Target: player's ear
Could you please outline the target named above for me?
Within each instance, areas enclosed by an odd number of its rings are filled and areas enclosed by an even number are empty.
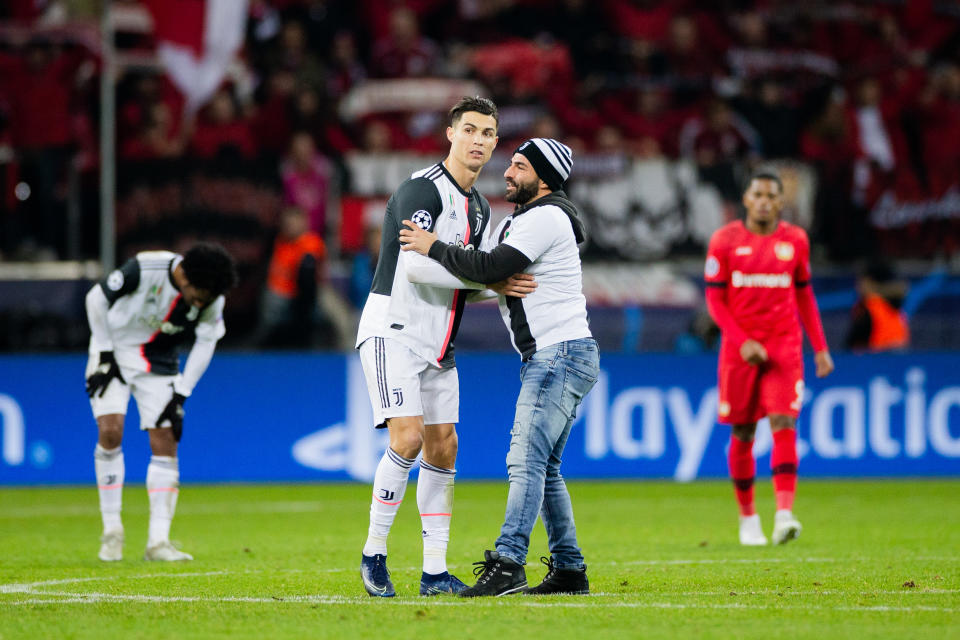
[[[453,138],[454,130],[453,128],[448,126],[446,129],[446,136],[449,142],[453,143]]]

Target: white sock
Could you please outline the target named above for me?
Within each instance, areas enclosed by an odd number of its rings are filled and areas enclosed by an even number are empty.
[[[449,540],[454,491],[455,470],[436,467],[421,460],[417,489],[417,500],[422,522],[424,551],[422,572],[435,575],[447,572],[446,555]]]
[[[401,456],[388,447],[377,468],[374,480],[368,534],[363,551],[363,555],[387,554],[386,540],[404,495],[409,475],[409,471],[414,461]]]
[[[150,512],[148,542],[147,546],[151,547],[169,540],[169,533],[176,506],[179,489],[179,482],[178,459],[174,457],[153,455],[147,469],[146,483],[149,497]]]
[[[123,528],[121,518],[122,496],[125,473],[124,457],[121,447],[113,449],[105,449],[98,442],[94,454],[95,470],[104,532],[122,532]]]

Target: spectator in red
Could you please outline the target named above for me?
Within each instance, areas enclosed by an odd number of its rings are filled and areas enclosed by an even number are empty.
[[[267,56],[267,65],[269,69],[285,69],[290,71],[295,75],[298,86],[306,86],[320,88],[326,84],[326,72],[323,64],[320,59],[308,46],[308,41],[304,26],[298,21],[290,20],[283,25],[277,45]]]
[[[161,102],[166,105],[170,115],[172,130],[179,134],[184,106],[184,97],[163,74],[150,72],[140,73],[131,72],[122,79],[118,94],[124,95],[123,86],[130,86],[130,97],[121,104],[118,110],[118,136],[123,140],[140,134],[146,121],[150,118],[149,113],[157,102]]]
[[[385,78],[420,77],[435,75],[438,71],[440,59],[440,50],[436,43],[420,34],[416,13],[406,7],[400,7],[393,10],[390,15],[390,34],[374,43],[371,59],[371,74],[376,77]]]
[[[120,156],[125,159],[134,160],[141,160],[179,157],[184,152],[185,142],[183,137],[176,132],[169,106],[162,102],[157,102],[149,107],[138,135],[123,142],[120,151]]]
[[[291,120],[289,116],[296,85],[295,73],[287,69],[276,69],[268,76],[262,101],[255,113],[251,123],[258,147],[278,159],[286,151],[291,133]]]
[[[309,230],[324,237],[327,229],[327,209],[332,177],[332,168],[330,162],[317,151],[313,138],[308,132],[301,131],[294,134],[291,139],[289,153],[281,168],[281,174],[284,187],[284,199],[286,203],[303,211],[306,217]]]
[[[537,16],[529,23],[540,33],[565,44],[569,47],[572,60],[580,79],[593,82],[594,78],[610,71],[616,71],[618,42],[618,36],[611,32],[610,22],[602,3],[590,0],[560,0],[529,7],[531,13]]]
[[[372,118],[365,123],[362,136],[362,147],[365,152],[373,154],[380,153],[389,153],[396,150],[399,145],[396,143],[397,133],[394,127],[392,127],[385,120],[377,118]]]
[[[765,77],[753,83],[741,98],[733,104],[756,131],[759,137],[764,157],[768,159],[788,158],[796,156],[800,127],[798,110],[788,100],[786,91],[782,83],[772,77]]]
[[[533,96],[557,95],[570,94],[575,79],[569,49],[562,43],[542,41],[536,42],[515,39],[498,43],[476,47],[469,58],[472,68],[484,81],[495,81],[504,77],[509,79],[509,89],[515,100],[520,102]]]
[[[340,122],[334,110],[334,104],[317,90],[311,87],[304,87],[294,94],[292,104],[292,112],[289,118],[291,129],[307,131],[312,135],[315,143],[322,153],[331,157],[337,158],[356,146]]]
[[[3,94],[0,92],[0,260],[4,259],[4,254],[10,254],[19,248],[22,232],[20,228],[22,222],[15,212],[16,205],[15,186],[19,181],[18,170],[12,144],[12,134],[9,127],[8,104]]]
[[[28,43],[22,56],[6,56],[0,59],[0,76],[11,101],[11,130],[20,161],[20,180],[30,188],[30,195],[20,207],[25,219],[30,221],[31,227],[25,231],[29,241],[38,246],[40,254],[52,258],[65,250],[64,219],[65,211],[62,184],[75,137],[71,128],[72,116],[70,109],[79,69],[85,58],[78,52],[61,52],[47,41],[37,38]]]
[[[667,40],[662,50],[665,60],[666,74],[687,82],[703,82],[715,73],[721,70],[722,60],[701,40],[696,22],[688,16],[678,15],[671,20]]]
[[[191,147],[196,157],[208,159],[222,154],[235,155],[248,159],[252,158],[257,154],[252,130],[248,121],[239,115],[239,111],[232,94],[228,88],[221,88],[213,97],[209,105],[202,111],[194,132]]]
[[[923,156],[930,190],[934,196],[940,196],[950,187],[960,182],[960,148],[957,143],[960,135],[960,66],[953,64],[945,64],[935,69],[931,75],[929,83],[922,91],[919,100],[918,114],[922,123],[922,142]]]
[[[329,62],[330,67],[327,88],[328,96],[335,101],[342,97],[351,89],[365,80],[367,76],[367,72],[358,55],[356,39],[352,32],[344,30],[338,32],[334,37],[330,47]]]
[[[606,2],[610,22],[616,31],[630,37],[637,37],[654,42],[661,40],[666,32],[672,18],[682,2],[659,0],[635,0],[631,2]]]
[[[642,146],[649,151],[651,141],[655,142],[657,147],[662,153],[672,157],[677,156],[677,133],[684,120],[684,112],[670,108],[671,95],[661,88],[647,87],[638,90],[629,96],[627,101],[633,103],[627,106],[623,100],[607,99],[604,104],[605,115],[623,131],[625,136],[633,146],[642,142]]]
[[[868,226],[863,210],[852,206],[851,197],[853,184],[852,168],[863,155],[855,135],[855,126],[847,109],[845,93],[836,89],[819,115],[802,134],[800,148],[803,157],[816,167],[818,176],[818,192],[815,206],[814,233],[827,247],[832,259],[842,259],[864,254]]]
[[[584,83],[574,84],[572,99],[569,93],[561,88],[551,93],[550,101],[552,110],[563,129],[569,134],[585,139],[593,139],[603,126],[608,125],[598,106],[597,93],[593,87],[588,86]]]
[[[869,206],[885,190],[896,182],[896,172],[909,170],[907,143],[900,123],[902,119],[902,108],[901,101],[885,95],[880,81],[872,76],[861,80],[856,86],[856,103],[852,116],[855,124],[858,144],[864,153],[855,169],[854,182],[854,199],[859,204]]]
[[[735,202],[740,191],[734,172],[735,163],[758,154],[758,139],[754,130],[741,118],[735,114],[725,102],[719,99],[713,99],[708,103],[703,116],[697,116],[687,121],[680,133],[679,144],[681,156],[695,160],[700,179],[713,184],[728,202]]]

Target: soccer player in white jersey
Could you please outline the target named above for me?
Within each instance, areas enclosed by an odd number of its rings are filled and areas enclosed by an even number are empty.
[[[415,173],[398,188],[387,204],[378,264],[360,322],[357,343],[377,428],[387,427],[390,443],[375,472],[367,538],[362,551],[361,572],[363,584],[370,596],[391,597],[396,594],[386,565],[387,537],[405,493],[411,467],[422,450],[417,488],[417,503],[421,515],[424,555],[420,594],[457,593],[466,586],[447,571],[446,558],[453,501],[459,405],[459,388],[453,345],[469,289],[481,293],[487,286],[458,279],[433,261],[413,253],[401,252],[398,237],[401,221],[407,218],[449,242],[473,250],[490,230],[490,205],[473,186],[483,166],[487,163],[497,143],[498,114],[490,99],[465,97],[450,110],[447,136],[452,146],[445,160]],[[536,286],[528,275],[508,280],[491,286],[511,295],[524,295]]]
[[[121,512],[125,465],[121,448],[126,410],[132,392],[140,415],[140,429],[148,431],[152,454],[146,477],[150,513],[148,538],[144,558],[150,561],[192,561],[192,556],[175,548],[168,539],[179,491],[178,444],[182,433],[184,405],[212,358],[216,343],[226,333],[223,320],[224,293],[236,283],[234,260],[218,245],[200,243],[182,255],[166,251],[141,252],[92,287],[85,300],[91,335],[85,385],[100,435],[93,455],[103,524],[99,559],[109,562],[122,560],[124,537]],[[179,371],[178,351],[190,347],[182,375]]]
[[[501,313],[515,347],[522,357],[521,384],[507,461],[509,488],[505,519],[494,549],[485,552],[476,584],[458,593],[461,597],[496,596],[522,592],[536,594],[589,593],[586,566],[577,540],[571,500],[559,470],[562,454],[580,402],[596,382],[599,372],[598,348],[588,326],[578,245],[586,238],[577,209],[562,190],[572,168],[571,149],[555,140],[536,138],[525,141],[517,148],[505,173],[507,200],[516,203],[515,211],[502,222],[481,251],[465,251],[407,221],[399,236],[404,250],[431,257],[456,276],[481,283],[498,281],[521,270],[534,276],[539,287],[524,299],[499,296]],[[531,531],[539,515],[545,525],[551,557],[541,559],[549,569],[543,581],[536,587],[528,588],[524,569]]]

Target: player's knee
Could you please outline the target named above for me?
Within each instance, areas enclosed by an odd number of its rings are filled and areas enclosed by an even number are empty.
[[[97,420],[99,435],[99,444],[106,449],[112,449],[121,446],[123,434],[123,416],[107,415],[109,416],[102,416]]]
[[[454,468],[456,461],[458,449],[458,439],[455,431],[443,434],[439,436],[434,436],[428,432],[423,447],[424,459],[431,464],[444,468]]]
[[[792,416],[782,415],[773,415],[769,417],[771,430],[776,431],[786,429],[791,429],[795,428],[795,420]]]
[[[407,458],[413,458],[417,456],[423,447],[423,438],[422,434],[415,430],[405,430],[391,435],[391,448],[398,454]]]
[[[732,435],[737,439],[744,442],[751,442],[754,440],[756,429],[756,423],[749,423],[745,424],[738,424],[732,425]]]
[[[122,445],[122,430],[101,430],[99,436],[99,444],[106,449],[114,449]]]
[[[149,430],[151,451],[153,455],[176,457],[177,453],[177,443],[170,428],[157,428]]]

